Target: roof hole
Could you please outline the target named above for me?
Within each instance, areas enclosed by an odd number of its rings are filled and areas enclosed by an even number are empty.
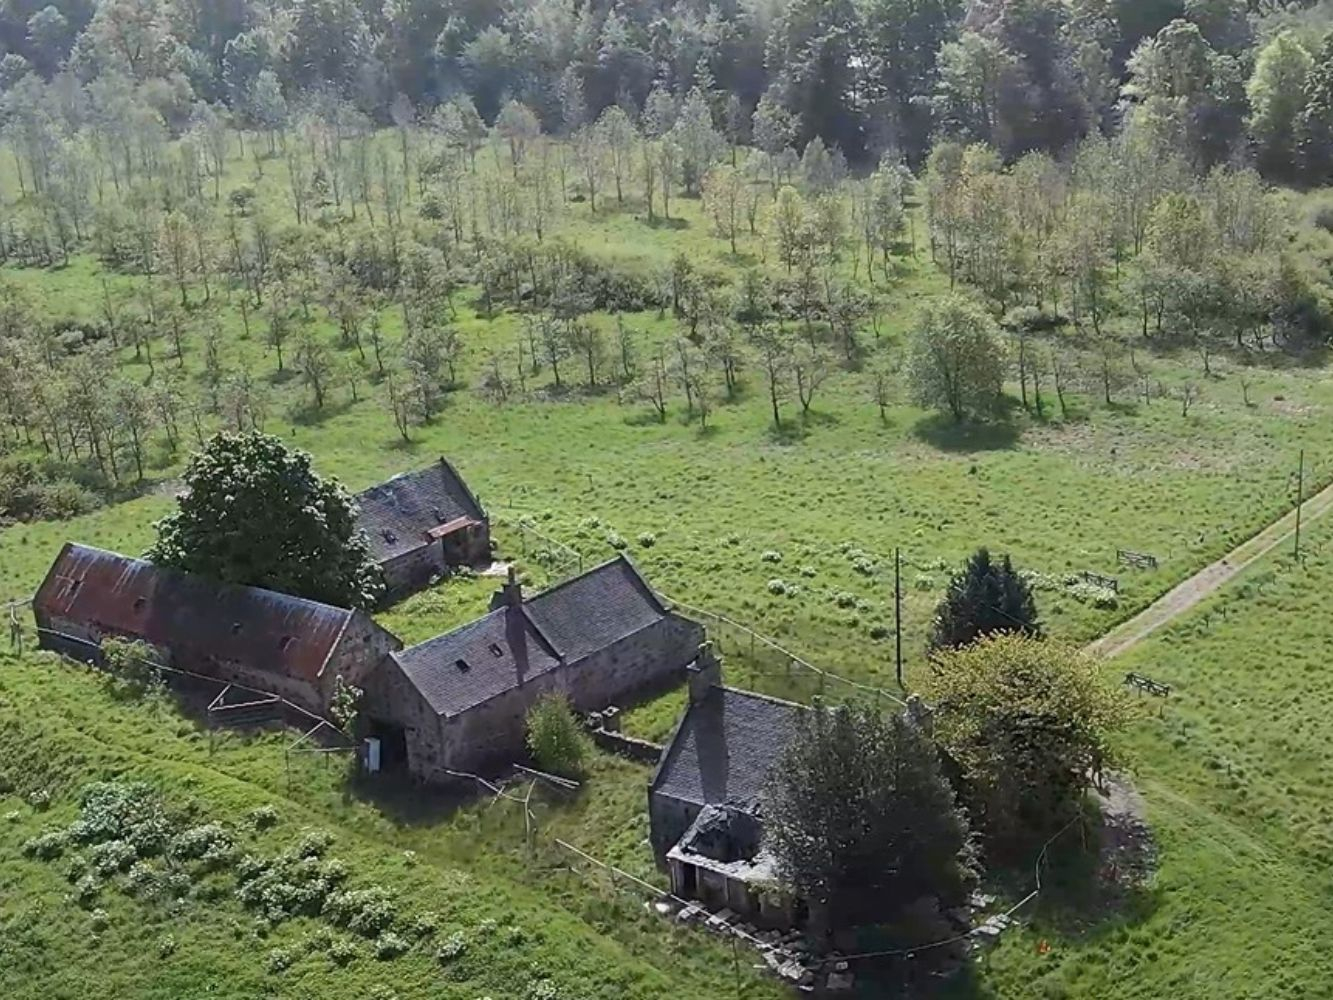
[[[286,651],[290,646],[294,640],[294,636],[286,635],[281,637],[279,644],[280,651]]]
[[[238,621],[234,621],[231,626],[231,633],[234,635],[240,633],[242,627],[242,623]]]
[[[461,658],[455,660],[455,665],[457,669],[463,672],[466,672],[470,670],[470,664],[465,660]]]
[[[146,597],[140,596],[133,601],[133,609],[136,611],[142,610],[146,604]]]

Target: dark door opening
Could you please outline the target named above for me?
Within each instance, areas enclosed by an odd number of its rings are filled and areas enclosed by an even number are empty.
[[[384,771],[392,771],[404,769],[408,761],[407,754],[406,733],[402,727],[376,719],[370,718],[367,724],[366,736],[380,739],[380,769]]]

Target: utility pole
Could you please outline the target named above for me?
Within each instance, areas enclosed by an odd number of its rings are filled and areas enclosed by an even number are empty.
[[[900,548],[895,547],[895,644],[896,678],[900,689],[904,689],[901,630],[902,624],[901,613]]]
[[[1296,509],[1295,536],[1294,545],[1294,556],[1299,559],[1300,549],[1300,540],[1301,518],[1303,498],[1303,464],[1304,452],[1302,448],[1299,453],[1298,474],[1298,483]]]

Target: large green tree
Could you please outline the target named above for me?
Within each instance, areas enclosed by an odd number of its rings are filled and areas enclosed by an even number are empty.
[[[965,646],[982,636],[995,633],[1016,632],[1032,637],[1041,636],[1041,626],[1030,584],[1014,569],[1007,553],[996,562],[984,546],[971,556],[961,571],[953,577],[936,610],[931,632],[930,647],[935,650]]]
[[[919,404],[949,412],[957,422],[968,416],[983,417],[994,413],[1001,394],[1005,360],[995,321],[979,304],[961,295],[951,294],[926,307],[911,338],[908,361],[908,378]]]
[[[969,827],[942,772],[936,748],[917,723],[901,715],[886,716],[868,707],[817,707],[799,716],[797,726],[767,788],[764,806],[765,842],[774,853],[784,882],[826,919],[831,929],[866,922],[885,922],[899,908],[927,895],[937,897],[944,906],[957,905],[973,873]]]
[[[1122,691],[1104,682],[1097,660],[1059,643],[1002,633],[940,654],[925,680],[924,695],[934,707],[934,736],[961,768],[965,786],[964,801],[993,846],[1017,845],[1046,833],[1074,815],[1088,786],[1115,760],[1113,736],[1129,719],[1130,706]]]
[[[1260,52],[1247,88],[1247,94],[1251,108],[1249,125],[1259,169],[1268,177],[1281,180],[1293,180],[1296,174],[1296,149],[1299,137],[1297,123],[1305,105],[1307,80],[1312,68],[1311,56],[1295,32],[1288,30],[1277,34]]]
[[[315,474],[308,454],[290,449],[277,437],[252,432],[216,434],[188,463],[177,510],[157,523],[158,539],[147,555],[153,562],[236,584],[257,586],[341,606],[366,607],[375,600],[381,585],[364,536],[357,530],[355,502],[340,484]]]

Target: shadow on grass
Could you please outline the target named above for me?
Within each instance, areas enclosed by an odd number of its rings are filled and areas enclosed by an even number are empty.
[[[663,426],[667,423],[667,419],[659,415],[657,411],[648,404],[643,404],[643,408],[637,408],[639,404],[635,404],[636,408],[622,419],[625,424],[632,427]]]
[[[319,426],[328,420],[336,417],[344,413],[353,405],[349,399],[342,399],[328,402],[322,407],[318,407],[312,402],[304,402],[292,408],[289,414],[292,423],[301,427],[310,427]]]
[[[478,793],[472,783],[460,781],[456,784],[424,786],[405,772],[386,771],[371,777],[357,770],[349,773],[344,786],[345,793],[352,798],[371,804],[386,818],[399,827],[433,826],[449,819],[462,808],[478,800]]]
[[[689,228],[690,224],[688,220],[679,217],[667,218],[658,216],[651,220],[642,220],[645,225],[652,229],[683,230]]]
[[[912,434],[920,440],[943,451],[962,452],[1003,450],[1015,448],[1020,438],[1020,431],[1016,424],[1008,420],[983,423],[968,421],[955,421],[951,416],[936,414],[920,419],[912,428]]]

